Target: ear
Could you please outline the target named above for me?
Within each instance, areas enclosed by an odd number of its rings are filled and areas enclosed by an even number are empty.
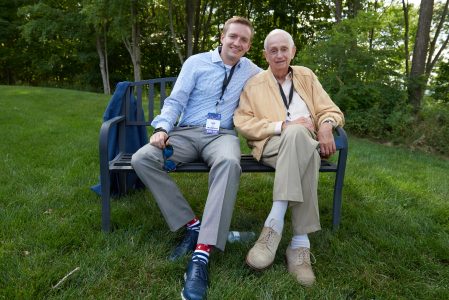
[[[223,44],[224,35],[225,34],[221,33],[220,40],[221,44]]]
[[[268,56],[268,54],[266,50],[263,50],[263,54],[265,58],[265,59],[267,62],[268,63],[269,63]]]
[[[245,53],[249,51],[252,45],[251,42],[248,44],[248,47]]]
[[[291,51],[291,59],[294,59],[296,52],[296,47],[293,47]]]

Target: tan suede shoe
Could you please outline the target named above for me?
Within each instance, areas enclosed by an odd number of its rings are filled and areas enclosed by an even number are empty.
[[[289,246],[286,251],[286,255],[288,268],[288,271],[293,274],[299,283],[307,287],[312,286],[315,281],[315,277],[314,273],[312,269],[310,257],[310,249],[308,248],[301,247],[297,249],[293,249]]]
[[[246,259],[246,263],[252,268],[258,271],[261,271],[269,267],[274,261],[275,256],[281,237],[276,231],[269,227],[264,227],[261,233],[259,238],[255,244],[252,248],[248,253]]]

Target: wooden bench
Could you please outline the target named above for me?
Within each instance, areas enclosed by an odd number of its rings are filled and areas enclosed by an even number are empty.
[[[118,173],[121,190],[126,192],[126,175],[130,172],[134,172],[130,162],[133,153],[126,153],[125,149],[126,141],[126,126],[149,126],[154,116],[154,110],[158,98],[160,102],[159,111],[162,106],[164,101],[176,80],[176,77],[170,77],[164,78],[153,79],[130,83],[121,109],[121,114],[103,123],[100,130],[99,148],[100,160],[100,168],[102,200],[102,229],[105,231],[110,231],[110,208],[111,186],[111,173]],[[335,164],[328,160],[321,160],[320,172],[335,172],[335,177],[333,197],[333,213],[332,222],[334,230],[338,228],[340,222],[342,199],[342,193],[346,164],[348,148],[347,136],[343,128],[337,127],[334,135],[337,148],[338,157]],[[241,166],[242,172],[274,172],[273,168],[264,165],[258,162],[250,155],[246,154],[242,154],[241,159]],[[118,133],[118,141],[119,153],[114,159],[109,160],[108,153],[110,130],[117,125]],[[187,163],[177,166],[176,172],[208,172],[209,168],[202,160],[197,162]],[[137,113],[131,111],[131,102],[135,100],[138,108],[146,108],[146,113],[137,108]],[[144,117],[145,113],[149,117]],[[146,98],[142,97],[146,94]]]

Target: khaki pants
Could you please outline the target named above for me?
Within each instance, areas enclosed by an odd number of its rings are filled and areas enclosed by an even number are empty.
[[[273,201],[278,200],[287,200],[292,210],[292,223],[294,235],[298,235],[310,233],[321,229],[319,219],[319,213],[317,191],[320,163],[320,157],[317,150],[318,144],[313,134],[303,126],[299,125],[290,125],[284,130],[280,136],[275,136],[271,137],[265,146],[261,159],[263,163],[276,169],[273,191]]]

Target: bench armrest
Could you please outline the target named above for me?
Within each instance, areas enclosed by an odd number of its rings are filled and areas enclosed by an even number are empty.
[[[342,127],[338,126],[335,130],[335,134],[334,137],[337,150],[345,149],[349,148],[348,147],[347,135],[345,131]]]
[[[100,129],[99,144],[100,167],[100,172],[103,170],[108,170],[109,159],[108,155],[109,137],[109,133],[112,127],[113,126],[121,122],[125,122],[125,117],[123,114],[122,116],[118,116],[111,119],[102,123],[102,125]]]

